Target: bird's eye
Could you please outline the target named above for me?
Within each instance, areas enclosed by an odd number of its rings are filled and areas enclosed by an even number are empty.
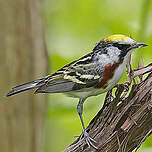
[[[131,46],[128,44],[116,43],[114,43],[113,46],[114,46],[121,50],[125,50],[129,48]]]

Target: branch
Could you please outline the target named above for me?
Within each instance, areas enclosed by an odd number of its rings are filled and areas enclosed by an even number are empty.
[[[152,64],[149,64],[148,66],[138,69],[131,71],[130,77],[131,81],[134,77],[148,73],[149,73],[145,80],[144,80],[138,84],[135,84],[129,87],[131,90],[128,96],[122,102],[121,97],[122,92],[123,94],[123,89],[117,88],[116,92],[116,97],[110,99],[109,103],[109,92],[105,99],[104,105],[98,113],[92,120],[87,128],[87,131],[92,138],[96,141],[95,146],[98,146],[98,151],[91,147],[89,148],[85,142],[84,138],[79,138],[66,148],[63,152],[117,152],[131,152],[133,149],[138,148],[147,137],[149,132],[151,132],[152,128],[152,71]]]

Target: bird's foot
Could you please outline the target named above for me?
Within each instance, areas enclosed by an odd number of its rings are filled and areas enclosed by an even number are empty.
[[[109,103],[114,99],[114,96],[112,94],[112,89],[108,91],[106,97],[106,102]]]
[[[124,92],[122,96],[121,95],[121,100],[124,100],[129,90],[130,83],[128,82],[126,82],[122,84],[124,88]]]
[[[84,129],[82,134],[80,138],[80,140],[83,136],[84,138],[84,139],[89,148],[92,146],[93,148],[97,150],[98,149],[92,142],[96,143],[96,141],[90,137],[86,130],[87,129]]]
[[[119,89],[123,89],[123,93],[120,99],[121,101],[124,100],[129,90],[130,83],[128,81],[126,82],[125,82],[121,84],[117,84],[116,87]]]

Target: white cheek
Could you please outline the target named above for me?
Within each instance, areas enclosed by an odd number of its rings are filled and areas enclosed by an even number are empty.
[[[116,62],[119,60],[119,56],[121,51],[117,48],[112,46],[110,48],[109,46],[108,54],[110,57],[110,59]]]
[[[99,60],[100,64],[105,65],[109,63],[110,63],[110,61],[106,54],[103,54],[98,57],[103,60]]]

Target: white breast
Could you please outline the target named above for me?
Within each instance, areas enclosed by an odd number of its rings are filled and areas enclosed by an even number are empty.
[[[125,71],[126,64],[126,60],[124,60],[122,64],[119,65],[116,69],[112,78],[112,80],[111,78],[108,82],[108,87],[106,89],[108,90],[115,86],[118,82],[124,73]]]

